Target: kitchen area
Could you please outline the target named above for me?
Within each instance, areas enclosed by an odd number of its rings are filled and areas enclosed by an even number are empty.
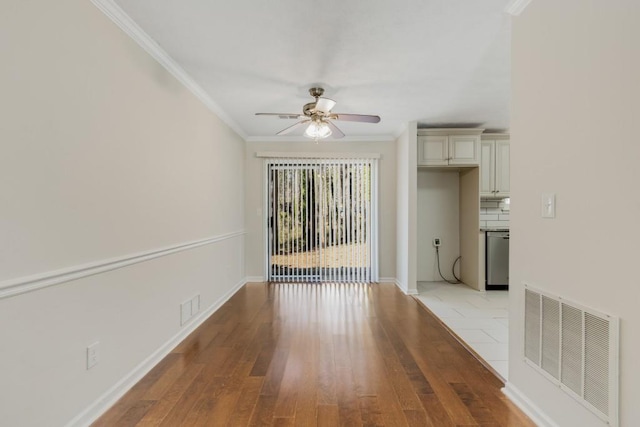
[[[509,213],[510,209],[509,186],[509,135],[505,133],[488,133],[481,129],[443,129],[418,129],[417,188],[418,247],[417,260],[418,300],[437,316],[469,350],[484,362],[486,366],[499,376],[506,380],[508,376],[508,304],[509,264]]]
[[[480,205],[480,234],[484,232],[485,284],[485,290],[508,290],[509,246],[510,174],[510,144],[509,135],[503,134],[488,133],[481,136],[480,147],[480,161],[479,165],[480,175],[479,191],[481,200]]]

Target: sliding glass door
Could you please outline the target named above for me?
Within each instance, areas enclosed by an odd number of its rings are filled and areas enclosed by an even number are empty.
[[[267,159],[267,268],[269,281],[305,282],[366,282],[377,281],[377,202],[377,159],[302,159]]]

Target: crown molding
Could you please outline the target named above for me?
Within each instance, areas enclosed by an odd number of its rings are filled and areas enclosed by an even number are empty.
[[[261,158],[269,158],[274,159],[293,158],[316,159],[328,159],[332,160],[339,159],[379,159],[382,157],[380,153],[359,153],[337,152],[256,152],[254,157]]]
[[[232,119],[223,110],[197,82],[165,51],[128,15],[112,0],[90,0],[91,2],[160,64],[191,92],[212,112],[246,141],[247,136],[241,127]]]
[[[394,142],[399,139],[401,135],[406,132],[410,132],[411,133],[415,131],[417,132],[417,124],[418,122],[414,120],[414,121],[403,122],[398,128],[394,134],[393,137]]]
[[[530,4],[531,0],[513,0],[505,7],[505,12],[514,16],[516,16],[520,15],[529,4]]]
[[[421,129],[417,129],[417,135],[455,135],[481,135],[485,129],[481,128],[423,128]]]
[[[394,141],[398,139],[408,128],[408,123],[402,123],[394,133],[393,135],[394,139]]]
[[[375,135],[373,136],[346,136],[338,140],[330,138],[323,140],[319,140],[317,144],[322,144],[326,142],[381,142],[392,142],[396,139],[391,135]],[[266,143],[273,142],[280,142],[315,143],[312,139],[307,138],[303,136],[293,136],[289,137],[277,136],[251,136],[244,139],[248,142],[262,142]]]

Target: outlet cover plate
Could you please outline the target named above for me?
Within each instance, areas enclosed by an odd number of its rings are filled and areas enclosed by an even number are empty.
[[[90,369],[98,363],[100,359],[99,348],[100,343],[99,342],[95,342],[87,347],[87,354],[86,352],[87,360],[87,370]]]
[[[200,310],[200,295],[196,295],[196,296],[192,298],[191,303],[191,314],[193,315],[199,312]]]
[[[189,300],[184,302],[181,305],[181,325],[183,325],[188,322],[192,315],[192,302],[193,301]]]

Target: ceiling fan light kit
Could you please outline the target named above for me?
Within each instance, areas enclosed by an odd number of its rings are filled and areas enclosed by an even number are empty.
[[[320,139],[326,138],[332,134],[332,132],[326,122],[319,120],[315,121],[312,121],[309,125],[304,133],[304,136],[308,137],[315,140],[316,142]]]
[[[266,115],[277,116],[282,119],[302,119],[301,121],[278,132],[277,135],[284,135],[304,125],[308,125],[304,133],[304,136],[317,141],[331,136],[336,139],[344,137],[344,134],[331,120],[337,120],[370,123],[376,123],[380,122],[380,117],[375,115],[345,114],[331,112],[332,108],[336,105],[336,101],[329,98],[321,97],[324,93],[324,88],[314,87],[309,89],[310,95],[315,98],[314,102],[308,103],[303,106],[303,114],[279,113],[256,113],[256,115]]]

